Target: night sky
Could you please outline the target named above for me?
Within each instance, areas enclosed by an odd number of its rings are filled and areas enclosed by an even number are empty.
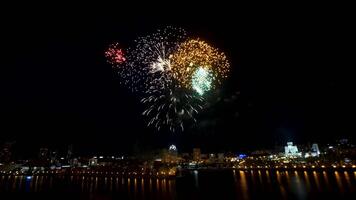
[[[201,147],[203,151],[232,151],[237,152],[259,148],[272,148],[276,145],[283,145],[289,140],[297,143],[314,142],[326,142],[345,137],[353,139],[355,130],[354,114],[355,108],[352,66],[349,62],[351,55],[351,47],[350,40],[352,27],[347,13],[321,12],[313,10],[276,10],[254,9],[250,11],[239,12],[244,9],[231,9],[215,8],[208,11],[186,12],[143,12],[138,10],[125,13],[118,11],[97,12],[93,10],[45,11],[15,10],[1,19],[1,43],[2,53],[1,66],[0,143],[16,141],[14,148],[19,156],[37,154],[39,147],[45,147],[64,150],[70,144],[74,144],[74,150],[77,154],[112,153],[133,153],[135,149],[146,150],[165,147],[174,142],[180,150],[190,152],[193,147]],[[119,83],[118,76],[106,62],[104,52],[110,43],[117,42],[128,48],[136,37],[148,34],[167,25],[172,25],[184,28],[192,35],[208,41],[226,53],[232,64],[231,76],[209,101],[211,106],[199,115],[198,123],[187,128],[186,132],[172,135],[168,132],[157,132],[151,128],[146,128],[145,122],[141,115],[142,108],[137,97]]]

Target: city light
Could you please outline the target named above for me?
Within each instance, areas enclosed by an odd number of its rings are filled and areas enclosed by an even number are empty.
[[[248,156],[246,154],[239,154],[239,159],[244,159]]]
[[[169,146],[169,150],[172,151],[177,151],[177,147],[176,146],[172,144],[172,145]]]
[[[199,169],[234,169],[247,170],[251,173],[261,169],[275,169],[280,172],[286,173],[291,169],[295,169],[302,168],[303,170],[312,169],[314,171],[317,169],[334,168],[334,170],[354,170],[356,166],[352,159],[344,159],[338,162],[334,160],[330,161],[323,159],[319,159],[311,153],[310,158],[305,159],[305,153],[302,153],[303,156],[286,156],[284,152],[267,155],[263,152],[260,154],[253,154],[248,156],[244,154],[226,153],[207,152],[203,154],[199,148],[195,148],[190,154],[185,153],[179,154],[175,145],[171,144],[168,149],[162,150],[162,156],[156,157],[150,160],[154,162],[145,162],[138,166],[133,156],[133,162],[129,158],[124,162],[115,158],[121,157],[109,156],[88,157],[83,162],[83,158],[75,158],[71,160],[66,159],[69,157],[58,157],[59,167],[52,164],[46,167],[40,166],[36,166],[30,167],[25,165],[20,169],[4,171],[3,164],[0,173],[5,175],[16,176],[23,175],[27,181],[34,177],[51,174],[54,175],[61,175],[68,174],[85,176],[83,177],[105,176],[105,178],[112,178],[113,176],[134,177],[159,177],[163,178],[175,176],[181,173],[176,173],[178,169],[189,170],[192,172],[197,173]],[[79,160],[83,163],[74,165],[73,160]],[[111,158],[109,161],[105,159],[95,159],[98,158]],[[153,163],[158,163],[157,168]],[[321,152],[324,158],[325,152]],[[315,143],[313,146],[317,149]]]

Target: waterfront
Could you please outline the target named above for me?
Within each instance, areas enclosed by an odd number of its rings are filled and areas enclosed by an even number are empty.
[[[282,199],[327,199],[331,198],[344,199],[354,199],[356,192],[356,172],[352,170],[218,170],[191,170],[183,172],[182,176],[175,178],[143,178],[108,176],[70,176],[66,175],[14,176],[1,175],[0,180],[0,199],[10,199],[24,197],[33,197],[39,199],[155,199],[216,199],[220,198],[227,199],[259,199],[263,198]]]

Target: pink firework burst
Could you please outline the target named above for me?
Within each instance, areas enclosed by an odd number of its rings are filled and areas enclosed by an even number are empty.
[[[108,49],[107,49],[105,53],[105,57],[106,57],[108,62],[113,65],[118,65],[124,63],[126,60],[125,55],[123,49],[120,48],[118,43],[114,43],[116,44],[111,44]]]

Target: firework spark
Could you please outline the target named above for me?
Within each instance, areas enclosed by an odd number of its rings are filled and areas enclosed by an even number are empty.
[[[200,67],[193,73],[192,78],[192,87],[199,95],[203,95],[203,94],[211,89],[211,85],[212,81],[211,73],[206,69],[202,67]]]
[[[118,43],[114,43],[116,44],[111,44],[108,49],[107,49],[105,53],[105,57],[106,57],[108,62],[114,66],[116,67],[121,64],[123,64],[126,60],[123,49],[121,49]]]
[[[186,34],[183,29],[171,27],[166,27],[166,28],[149,35],[137,38],[134,47],[130,49],[127,57],[128,63],[126,69],[120,76],[122,77],[131,83],[131,89],[136,92],[146,94],[158,88],[162,88],[162,83],[168,81],[164,80],[172,76],[163,75],[171,72],[171,68],[170,59],[170,55],[176,50],[178,45],[185,40]]]
[[[184,131],[184,124],[189,121],[197,122],[194,115],[198,113],[202,108],[203,98],[190,93],[177,87],[175,87],[170,90],[166,89],[167,90],[158,91],[142,99],[141,102],[148,107],[142,114],[147,117],[148,121],[147,125],[150,126],[155,127],[158,131],[166,126],[170,132]]]

